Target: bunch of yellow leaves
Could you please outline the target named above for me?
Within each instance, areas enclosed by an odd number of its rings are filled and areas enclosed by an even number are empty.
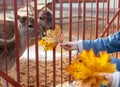
[[[56,47],[58,43],[62,43],[63,41],[63,35],[61,33],[61,29],[59,25],[56,25],[54,30],[49,30],[47,31],[47,35],[40,40],[39,43],[39,44],[43,46],[45,51],[50,50],[51,50],[55,47]]]
[[[88,81],[89,83],[96,82],[91,86],[95,87],[99,87],[101,83],[102,84],[107,85],[107,81],[104,78],[104,77],[98,75],[98,74],[103,73],[111,73],[115,71],[116,67],[116,65],[115,64],[111,64],[110,61],[111,61],[110,58],[109,54],[106,53],[108,52],[100,52],[98,56],[95,55],[93,50],[92,49],[88,51],[84,50],[83,49],[82,53],[78,54],[77,58],[74,59],[69,66],[66,67],[66,71],[67,71],[69,75],[72,75],[73,80],[79,80],[84,84],[86,84]]]

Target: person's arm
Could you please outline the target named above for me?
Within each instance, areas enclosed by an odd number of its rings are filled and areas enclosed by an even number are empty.
[[[77,45],[78,43],[78,50],[79,52],[84,49],[88,50],[92,48],[97,55],[99,52],[100,51],[107,51],[109,53],[117,52],[120,51],[120,31],[112,35],[107,37],[108,38],[99,38],[95,40],[82,40],[78,41]]]
[[[112,82],[110,87],[120,87],[120,72],[116,72],[112,74],[113,77]]]

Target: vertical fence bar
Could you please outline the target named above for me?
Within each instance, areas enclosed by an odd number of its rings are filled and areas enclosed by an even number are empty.
[[[90,20],[91,24],[91,26],[90,33],[91,31],[90,35],[90,39],[92,39],[92,32],[93,28],[92,30],[93,26],[92,28],[93,18],[93,4],[92,0],[91,1],[91,17],[90,15],[91,19],[91,22]]]
[[[47,86],[47,68],[48,70],[47,65],[47,52],[45,50],[45,86]]]
[[[107,3],[107,22],[106,20],[107,23],[105,24],[109,24],[109,20],[110,8],[110,0],[108,0]],[[109,34],[109,29],[107,32],[107,37]]]
[[[47,86],[47,51],[45,51],[45,86]],[[45,0],[45,6],[47,1],[48,0]],[[45,9],[46,11],[46,8]]]
[[[18,32],[18,22],[17,18],[18,20],[17,11],[17,0],[14,0],[14,17],[15,27],[14,25],[15,33],[15,41],[16,49],[15,47],[16,57],[16,63],[17,77],[17,82],[20,83],[20,71],[19,58],[19,45]]]
[[[27,38],[26,36],[27,40],[27,86],[29,87],[29,81],[30,83],[29,78],[30,80],[29,75],[30,77],[29,72],[30,70],[29,65],[30,67],[29,60],[30,60],[29,57],[29,44],[30,46],[29,41],[29,31],[28,27],[27,28]],[[26,6],[26,9],[27,13],[26,11],[27,15],[27,19],[29,17],[28,14],[29,13],[28,10],[29,7],[27,6],[29,5],[28,2],[29,4],[28,0],[26,0],[26,4],[25,2]],[[27,21],[27,26],[28,26],[28,19]]]
[[[36,33],[35,42],[35,46],[36,60],[36,87],[39,87],[39,77],[38,79],[39,73],[39,62],[38,49],[38,19],[37,21],[38,17],[37,4],[37,0],[34,0],[34,9],[35,13],[34,11],[35,16],[33,17],[37,20],[34,20],[35,28],[35,35]]]
[[[69,12],[70,15],[69,16],[69,41],[72,41],[72,0],[69,0],[70,7],[69,10],[70,14]],[[69,64],[71,64],[71,51],[69,51]],[[69,83],[71,83],[71,76],[69,76]]]
[[[118,24],[118,29],[116,30],[119,30],[120,22],[120,12],[118,16],[118,19],[117,24],[118,22],[117,26]],[[120,9],[120,0],[118,0],[118,9]]]
[[[86,23],[86,21],[85,23],[86,19],[86,0],[83,0],[83,40],[85,40],[85,36],[86,28],[85,30],[86,26],[85,27]]]
[[[62,16],[63,12],[63,0],[61,0],[60,3],[60,21],[61,33],[63,32],[62,30],[63,26],[62,28],[63,22],[63,14]],[[62,87],[63,79],[63,73],[62,75],[63,71],[63,62],[62,57],[63,57],[62,53],[63,51],[61,47],[61,87]]]
[[[80,24],[81,12],[81,2],[78,0],[78,30],[77,28],[78,31],[77,36],[77,40],[79,40],[79,37],[80,33],[79,35],[80,29]]]
[[[98,38],[98,25],[99,19],[98,21],[99,13],[99,4],[98,0],[96,0],[96,29],[95,27],[96,31],[96,38]]]
[[[116,1],[117,0],[114,0],[114,6],[112,7],[114,7],[113,11],[113,15],[112,16],[114,15],[116,11],[116,6],[115,8],[116,4],[115,5]],[[113,22],[113,32],[115,32],[115,26],[114,28],[115,22]]]
[[[70,14],[69,17],[70,15],[69,20],[69,24],[70,22],[69,27],[69,41],[72,41],[72,0],[70,0],[69,4],[70,2],[70,9],[69,10]]]
[[[57,86],[56,85],[56,58],[55,55],[56,57],[55,51],[55,47],[53,50],[53,87]],[[56,2],[57,1],[53,0],[52,4],[53,14],[53,22],[52,20],[53,26],[53,30],[55,27],[55,19],[56,17],[55,13],[56,9],[55,4],[56,6]]]
[[[104,29],[104,24],[105,16],[104,18],[105,6],[105,2],[103,2],[103,6],[102,15],[103,22],[102,23],[102,29]]]

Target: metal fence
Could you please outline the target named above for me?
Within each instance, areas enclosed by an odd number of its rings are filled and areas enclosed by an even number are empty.
[[[0,2],[2,8],[0,11],[0,19],[1,17],[0,26],[1,24],[0,32],[1,30],[0,37],[0,50],[1,48],[0,55],[1,66],[0,69],[0,76],[6,80],[7,82],[3,80],[4,82],[5,83],[0,86],[5,85],[9,87],[55,87],[59,84],[60,87],[64,87],[62,84],[67,81],[71,82],[71,78],[69,77],[65,71],[65,67],[70,63],[72,59],[71,58],[75,56],[78,52],[67,52],[64,50],[59,46],[58,46],[51,51],[44,51],[41,46],[39,46],[38,42],[39,38],[38,37],[39,27],[45,25],[40,23],[41,18],[39,14],[44,11],[47,11],[48,8],[52,13],[52,20],[50,20],[52,24],[52,28],[54,29],[55,25],[58,24],[60,25],[62,32],[64,36],[64,42],[69,41],[76,41],[81,39],[85,40],[86,39],[95,39],[101,37],[105,37],[112,34],[117,31],[119,30],[119,22],[120,18],[119,16],[120,8],[120,4],[119,0],[34,0],[28,1],[30,0],[24,0],[24,4],[23,5],[19,5],[20,1],[18,0],[11,0],[12,3],[8,5],[13,8],[11,9],[6,8],[8,4],[7,5],[8,0],[5,0]],[[35,38],[32,42],[28,42],[31,40],[30,35],[31,34],[29,28],[32,28],[30,27],[34,28]],[[22,24],[18,23],[19,16],[27,16],[22,19],[21,20]],[[30,22],[31,24],[31,19],[29,20],[29,16],[30,18],[32,17],[33,21],[32,20],[33,25],[29,25]],[[20,30],[21,26],[22,27],[26,28],[26,31]],[[111,54],[112,56],[119,57],[119,54]],[[49,24],[46,21],[46,26]],[[28,46],[32,44],[32,46]],[[49,15],[48,18],[49,20]]]

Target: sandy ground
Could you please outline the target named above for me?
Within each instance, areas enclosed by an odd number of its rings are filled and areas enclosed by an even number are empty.
[[[36,87],[36,66],[35,62],[36,64],[36,62],[32,60],[29,61],[29,76],[28,73],[28,67],[27,69],[28,65],[28,62],[24,60],[21,60],[20,63],[20,84],[23,86],[21,87]],[[39,64],[39,76],[37,76],[38,79],[39,77],[39,87],[53,87],[53,61],[49,61],[45,62],[46,61],[40,61]],[[55,65],[56,69],[55,73],[56,75],[56,80],[55,84],[57,85],[61,83],[61,81],[64,82],[68,81],[68,76],[65,70],[65,68],[68,64],[68,59],[66,58],[65,57],[62,61],[62,63],[61,62],[60,63],[61,59],[56,60],[56,67]],[[15,71],[14,73],[14,68],[10,71],[9,75],[14,79]],[[9,87],[15,87],[10,85],[9,85]],[[61,67],[61,63],[62,65],[62,69]],[[28,86],[28,82],[29,82],[29,86]],[[0,87],[2,87],[1,84]],[[61,77],[62,75],[62,79]],[[48,71],[45,71],[46,70]]]

